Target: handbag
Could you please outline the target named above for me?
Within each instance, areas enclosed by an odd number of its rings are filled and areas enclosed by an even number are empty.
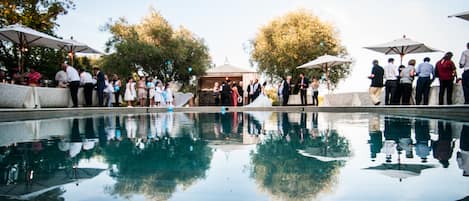
[[[243,99],[241,96],[238,96],[237,101],[238,103],[242,103]]]

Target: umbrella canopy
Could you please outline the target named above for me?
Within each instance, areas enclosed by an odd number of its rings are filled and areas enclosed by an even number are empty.
[[[335,56],[327,55],[328,54],[321,56],[316,59],[311,61],[307,63],[297,67],[298,69],[303,68],[310,68],[308,69],[317,68],[323,68],[335,66],[345,64],[350,63],[353,61],[352,60]]]
[[[62,48],[68,52],[77,53],[82,53],[97,54],[101,54],[103,53],[85,44],[72,39],[64,39],[64,40],[66,43],[61,46]]]
[[[66,43],[61,46],[62,49],[68,52],[70,57],[72,67],[74,65],[73,60],[74,54],[77,53],[97,54],[101,54],[103,53],[99,51],[90,47],[84,43],[79,42],[73,39],[73,37],[70,39],[64,39],[64,40]]]
[[[449,17],[456,17],[469,21],[469,11],[464,11],[466,12],[463,12],[456,14],[448,16]]]
[[[57,49],[67,43],[60,39],[49,35],[19,24],[11,25],[0,29],[0,40],[9,41],[14,43],[19,44],[20,48],[19,65],[20,70],[23,71],[23,51],[26,51],[26,48],[34,46],[38,46],[52,48]]]
[[[49,35],[35,30],[25,26],[17,24],[14,25],[10,25],[0,29],[0,40],[9,41],[18,44],[22,47],[25,48],[25,47],[38,46],[52,48],[56,49],[68,43],[63,40]]]
[[[342,58],[325,54],[325,55],[319,57],[307,63],[297,67],[298,69],[305,68],[311,69],[314,68],[324,68],[325,70],[327,82],[327,87],[329,91],[330,86],[329,77],[329,68],[335,66],[351,63],[353,61],[350,59]]]
[[[399,180],[405,179],[409,177],[416,176],[420,175],[421,171],[425,169],[433,168],[436,167],[432,165],[414,164],[399,164],[401,163],[393,164],[389,164],[385,163],[378,166],[370,167],[364,169],[371,170],[375,170],[379,171],[383,174],[394,178],[399,178]]]
[[[402,36],[404,37],[385,43],[367,47],[364,47],[364,48],[389,55],[400,55],[401,59],[401,63],[402,65],[402,60],[404,56],[404,55],[414,53],[440,52],[441,51],[427,46],[423,43],[411,40],[410,38],[406,38],[406,36]]]

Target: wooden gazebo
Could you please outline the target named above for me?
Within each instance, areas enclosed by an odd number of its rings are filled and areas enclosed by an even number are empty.
[[[224,65],[218,66],[207,70],[206,74],[199,79],[198,84],[198,88],[199,106],[210,106],[214,105],[213,93],[212,92],[215,82],[221,83],[226,80],[230,80],[239,83],[239,81],[243,81],[243,89],[247,90],[246,89],[250,81],[256,79],[258,75],[257,71],[251,68],[244,68],[238,67],[225,63]]]

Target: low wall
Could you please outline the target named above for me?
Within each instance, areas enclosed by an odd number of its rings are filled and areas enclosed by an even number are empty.
[[[70,90],[67,88],[59,88],[37,87],[32,87],[19,85],[7,84],[2,83],[0,86],[0,108],[61,108],[72,107],[73,105],[70,94]],[[190,93],[175,93],[175,106],[182,106],[189,102],[193,95]],[[78,93],[78,105],[81,106],[85,104],[84,96],[84,92],[83,88],[79,88]],[[96,91],[93,90],[92,100],[93,102],[93,106],[97,106],[98,100]]]
[[[324,95],[324,101],[322,106],[369,106],[373,105],[370,99],[369,92],[349,92],[351,93],[328,94]],[[464,104],[464,97],[462,87],[461,85],[454,85],[453,92],[452,96],[453,104]],[[429,105],[438,105],[439,86],[433,86],[430,91],[429,98]],[[415,104],[415,88],[411,98],[411,104]],[[385,89],[384,87],[381,96],[381,102],[384,103]],[[444,101],[446,105],[446,96]]]

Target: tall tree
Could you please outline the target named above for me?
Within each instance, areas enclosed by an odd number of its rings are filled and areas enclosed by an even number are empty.
[[[74,9],[75,5],[72,0],[0,0],[0,27],[3,27],[19,23],[34,29],[51,35],[55,35],[54,30],[58,25],[56,21],[59,16],[67,14],[69,9]],[[31,47],[25,52],[25,67],[34,66],[47,76],[52,76],[58,67],[58,64],[65,59],[65,54],[62,52],[48,48],[36,47]],[[19,49],[17,45],[4,41],[0,41],[0,59],[8,68],[12,68],[18,66],[18,53]]]
[[[294,77],[298,77],[299,73],[303,72],[310,76],[320,77],[325,72],[321,69],[308,70],[300,69],[296,69],[296,67],[325,54],[342,56],[347,54],[345,47],[341,45],[336,32],[333,26],[327,23],[322,21],[316,16],[304,10],[299,10],[288,13],[284,16],[276,18],[266,25],[261,28],[254,40],[251,41],[252,48],[251,55],[251,61],[258,65],[259,70],[273,78],[281,78],[290,75]],[[334,88],[339,80],[347,76],[350,72],[350,65],[345,65],[331,69],[329,77]]]
[[[123,17],[117,21],[109,23],[106,28],[113,35],[107,43],[107,52],[112,50],[114,52],[104,57],[102,64],[106,71],[116,73],[122,76],[127,76],[137,69],[134,67],[141,67],[148,73],[155,76],[164,81],[169,81],[176,80],[184,83],[188,83],[191,77],[203,75],[210,62],[208,48],[205,44],[203,39],[198,37],[193,33],[182,26],[175,30],[161,14],[152,9],[149,15],[144,18],[139,24],[129,24]]]

